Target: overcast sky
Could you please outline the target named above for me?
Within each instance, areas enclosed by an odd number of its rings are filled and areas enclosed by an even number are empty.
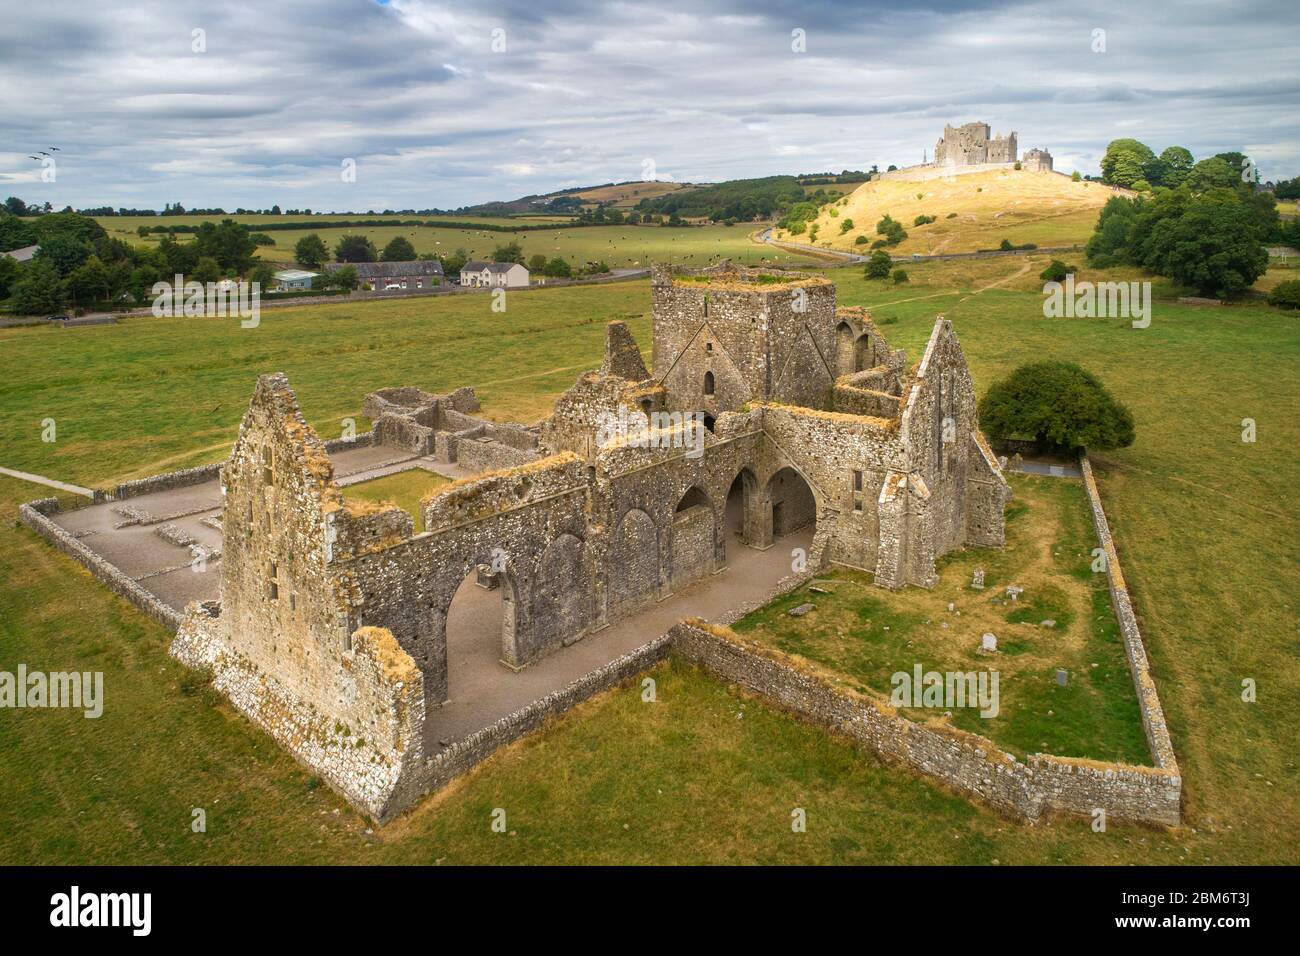
[[[918,163],[948,122],[987,121],[998,132],[1018,130],[1020,148],[1048,147],[1059,170],[1095,172],[1108,140],[1133,135],[1155,148],[1185,144],[1197,158],[1233,148],[1253,156],[1266,180],[1300,174],[1300,3],[985,2],[896,4],[701,0],[638,3],[531,0],[445,4],[421,0],[321,0],[262,3],[0,0],[0,194],[56,205],[282,207],[349,210],[453,207],[567,187],[656,176],[691,181]],[[55,182],[42,182],[39,149],[57,157]],[[347,159],[356,161],[355,183],[342,181]],[[795,30],[804,31],[806,52],[793,50]],[[1104,30],[1105,52],[1094,52],[1096,30]]]

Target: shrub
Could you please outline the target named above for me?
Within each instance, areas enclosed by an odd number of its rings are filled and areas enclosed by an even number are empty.
[[[1051,449],[1073,451],[1083,448],[1108,449],[1130,446],[1135,438],[1133,416],[1127,408],[1112,397],[1097,378],[1074,363],[1049,361],[1020,366],[1007,377],[995,383],[980,402],[978,412],[981,426],[995,441],[1027,437]]]
[[[914,218],[914,226],[922,226],[936,221],[936,217],[932,215],[926,215],[922,214]]]
[[[907,238],[907,234],[901,224],[887,214],[876,224],[876,232],[884,238],[884,244],[890,246],[897,245]]]
[[[893,271],[892,275],[892,279],[895,284],[901,284],[909,281],[908,273],[904,269],[900,268]]]
[[[854,221],[850,218],[845,218],[840,225],[840,233],[845,234],[854,228]]]
[[[1077,267],[1069,266],[1059,260],[1053,259],[1048,267],[1041,272],[1039,278],[1048,282],[1063,282],[1067,276],[1077,272]]]
[[[882,248],[871,254],[864,273],[865,277],[869,279],[882,279],[889,276],[892,263],[891,257]]]
[[[952,213],[947,214],[946,218],[949,219],[955,218],[959,215],[958,214],[954,212],[950,212]]]
[[[1078,170],[1075,170],[1072,174],[1071,178],[1073,182],[1077,182],[1081,181],[1082,177]]]
[[[869,241],[867,236],[860,234],[855,237],[854,244],[857,245],[866,245]]]
[[[1282,308],[1300,308],[1300,280],[1290,280],[1281,283],[1270,292],[1267,300],[1270,305]]]
[[[1014,169],[1016,170],[1020,170],[1022,169],[1022,165],[1020,161],[1016,161],[1014,164]]]

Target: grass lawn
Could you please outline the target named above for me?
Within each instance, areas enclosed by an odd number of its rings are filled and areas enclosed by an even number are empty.
[[[1141,719],[1104,576],[1090,571],[1095,540],[1081,481],[1010,474],[1015,497],[1007,511],[1006,549],[970,549],[952,553],[939,562],[939,584],[932,590],[909,588],[893,594],[874,587],[871,574],[838,568],[741,619],[735,630],[831,669],[861,691],[888,699],[892,675],[922,665],[923,671],[998,671],[999,711],[986,719],[975,705],[952,710],[952,725],[986,737],[1022,758],[1032,752],[1151,765]],[[917,707],[900,711],[915,721],[944,720],[942,713]],[[997,655],[978,654],[983,633],[993,633],[999,642]],[[985,590],[970,588],[973,569],[985,569]],[[1016,602],[1008,599],[1004,589],[1011,584],[1026,589]],[[793,618],[787,611],[807,602],[816,610]],[[1070,679],[1064,688],[1056,683],[1056,668],[1066,668]]]
[[[938,312],[953,320],[980,392],[1019,364],[1051,355],[1095,370],[1135,415],[1138,438],[1132,448],[1093,456],[1184,777],[1186,827],[1171,833],[1117,825],[1098,835],[1083,818],[1024,827],[909,776],[673,662],[659,673],[659,705],[643,705],[635,687],[607,694],[510,749],[447,792],[377,834],[246,721],[217,703],[164,654],[168,635],[16,522],[16,504],[48,493],[41,487],[0,478],[0,668],[104,670],[106,711],[97,722],[62,712],[0,710],[0,861],[7,862],[707,862],[1300,863],[1300,802],[1292,721],[1300,687],[1295,621],[1300,579],[1296,513],[1300,332],[1294,317],[1257,304],[1213,309],[1178,305],[1158,281],[1151,327],[1137,331],[1119,319],[1044,319],[1038,262],[1012,259],[913,266],[906,286],[866,281],[859,270],[832,270],[844,305],[868,305],[892,343],[917,361]],[[3,401],[1,464],[85,484],[223,458],[258,372],[284,369],[297,389],[308,419],[329,438],[370,389],[404,382],[434,390],[477,383],[490,413],[527,418],[601,358],[603,321],[626,317],[643,345],[649,341],[649,288],[640,283],[519,293],[503,317],[467,297],[267,310],[257,331],[217,322],[143,319],[105,328],[0,330]],[[505,807],[512,836],[490,833],[489,813]],[[192,807],[209,810],[207,835],[189,832]],[[790,809],[808,809],[809,833],[790,833]],[[58,420],[58,442],[39,441],[45,417]],[[1240,699],[1246,677],[1258,682],[1257,703]],[[1257,423],[1257,441],[1241,441],[1245,417]]]
[[[412,468],[394,474],[347,486],[344,493],[346,498],[378,503],[396,504],[412,516],[417,532],[424,530],[423,518],[420,508],[421,499],[437,488],[450,483],[450,479],[422,468]]]

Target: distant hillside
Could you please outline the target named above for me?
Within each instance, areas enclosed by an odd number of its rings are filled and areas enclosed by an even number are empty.
[[[774,218],[800,203],[811,202],[815,204],[829,200],[846,187],[832,184],[805,186],[797,176],[779,175],[769,177],[735,180],[695,188],[641,201],[636,208],[642,212],[691,219],[703,218],[718,221],[746,222]]]
[[[631,181],[565,189],[545,194],[533,194],[508,201],[495,201],[450,211],[460,215],[487,216],[505,216],[534,213],[557,214],[574,214],[601,204],[627,208],[635,205],[643,199],[656,197],[694,187],[688,183],[652,181]]]
[[[881,236],[876,231],[877,223],[887,214],[900,223],[908,238],[888,250],[893,254],[929,254],[967,252],[998,247],[1003,238],[1017,245],[1031,242],[1041,246],[1082,245],[1092,233],[1101,206],[1117,191],[1098,182],[1074,181],[1063,175],[1008,169],[919,182],[880,180],[864,183],[849,195],[822,207],[801,233],[779,228],[774,236],[808,244],[815,224],[817,245],[866,253]],[[934,222],[916,226],[917,216],[934,216]],[[843,223],[854,223],[846,231]]]

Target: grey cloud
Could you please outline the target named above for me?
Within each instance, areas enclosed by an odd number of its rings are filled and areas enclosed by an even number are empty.
[[[1180,142],[1198,154],[1259,144],[1265,177],[1300,173],[1300,123],[1292,109],[1300,83],[1291,37],[1299,19],[1292,4],[1166,5],[1155,12],[1116,0],[1081,7],[1066,0],[908,4],[709,0],[642,3],[518,0],[484,6],[403,0],[209,4],[188,0],[110,5],[79,1],[55,5],[12,5],[0,43],[0,141],[13,157],[53,143],[64,148],[58,183],[14,186],[26,200],[78,205],[153,205],[178,199],[193,205],[371,208],[373,196],[394,207],[449,207],[577,184],[638,178],[645,157],[679,180],[698,180],[915,162],[945,123],[981,119],[1094,171],[1107,141],[1137,135],[1157,149]],[[358,184],[338,182],[342,157],[359,159]],[[808,53],[790,51],[790,30],[807,31]],[[1107,29],[1108,53],[1090,52],[1094,28]],[[207,53],[189,52],[194,28],[207,31]],[[492,52],[492,29],[505,29],[506,53]],[[0,176],[25,173],[21,160],[4,160]]]

